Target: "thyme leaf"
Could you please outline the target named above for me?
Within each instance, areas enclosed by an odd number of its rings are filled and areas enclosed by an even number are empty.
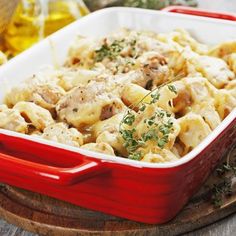
[[[231,155],[233,150],[235,149],[236,145],[234,145],[228,153],[226,162],[222,163],[216,170],[216,172],[220,178],[222,180],[218,183],[213,185],[213,187],[211,191],[211,201],[215,207],[219,207],[224,203],[223,201],[224,197],[229,196],[232,194],[232,177],[236,177],[236,171],[235,160],[230,160]],[[236,157],[235,155],[232,157]]]
[[[106,43],[108,42],[106,40],[101,47],[99,49],[95,50],[95,62],[100,62],[104,60],[102,59],[108,58],[111,60],[115,60],[120,54],[123,49],[128,46],[129,46],[132,48],[132,52],[134,55],[135,51],[135,47],[136,41],[135,39],[130,41],[131,42],[125,42],[124,38],[120,40],[115,40],[110,44]],[[128,63],[134,63],[128,61]]]
[[[175,86],[173,85],[168,85],[168,89],[172,92],[175,92],[173,93],[177,94],[177,91]]]
[[[129,154],[128,158],[134,160],[141,160],[142,155],[141,152],[135,152],[130,154]]]

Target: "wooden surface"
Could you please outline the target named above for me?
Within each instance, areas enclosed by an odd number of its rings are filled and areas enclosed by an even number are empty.
[[[193,232],[182,235],[185,236],[231,236],[235,235],[236,229],[236,215],[232,215],[219,222],[215,223],[203,228],[204,229],[197,230]],[[9,224],[5,221],[4,220],[0,220],[0,226],[1,224],[0,231],[0,235],[3,236],[38,236],[38,234],[34,234],[26,231],[16,226]]]
[[[192,232],[190,233],[184,234],[190,236],[196,236],[194,235],[201,236],[230,236],[235,235],[236,229],[236,214],[232,214],[222,220],[210,225]],[[199,0],[200,6],[206,9],[220,10],[234,12],[236,13],[236,0],[218,0],[213,2],[212,0]],[[0,220],[0,236],[36,236],[37,234],[30,233],[16,226],[9,224],[5,221],[4,220]]]

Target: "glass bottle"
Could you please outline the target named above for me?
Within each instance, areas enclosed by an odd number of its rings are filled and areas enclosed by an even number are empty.
[[[9,24],[5,31],[4,36],[4,43],[5,49],[10,56],[14,56],[28,48],[33,44],[68,24],[81,17],[89,13],[88,9],[85,5],[82,0],[21,0],[17,7]]]

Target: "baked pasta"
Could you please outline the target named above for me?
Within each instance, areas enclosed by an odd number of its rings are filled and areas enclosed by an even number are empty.
[[[236,106],[236,42],[228,42],[217,45],[211,46],[200,43],[186,31],[181,29],[168,33],[159,33],[122,29],[101,39],[95,39],[78,36],[69,50],[66,61],[58,68],[49,67],[35,74],[19,86],[11,89],[6,95],[4,104],[0,105],[0,128],[37,136],[46,139],[101,153],[147,162],[159,163],[176,161],[181,158],[202,142]]]

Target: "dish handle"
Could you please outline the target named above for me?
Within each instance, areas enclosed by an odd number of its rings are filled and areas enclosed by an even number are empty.
[[[36,181],[50,182],[51,184],[55,184],[64,186],[71,185],[78,182],[83,180],[94,176],[104,171],[104,166],[102,161],[91,161],[85,157],[80,163],[75,166],[68,168],[64,168],[41,164],[25,160],[20,159],[5,153],[0,153],[0,169],[1,175],[8,175],[12,177],[16,177],[29,178]]]
[[[162,11],[178,13],[185,14],[200,16],[214,18],[223,19],[225,20],[236,21],[236,16],[235,14],[212,11],[210,11],[202,9],[189,7],[179,6],[168,6],[170,7],[163,8]]]

